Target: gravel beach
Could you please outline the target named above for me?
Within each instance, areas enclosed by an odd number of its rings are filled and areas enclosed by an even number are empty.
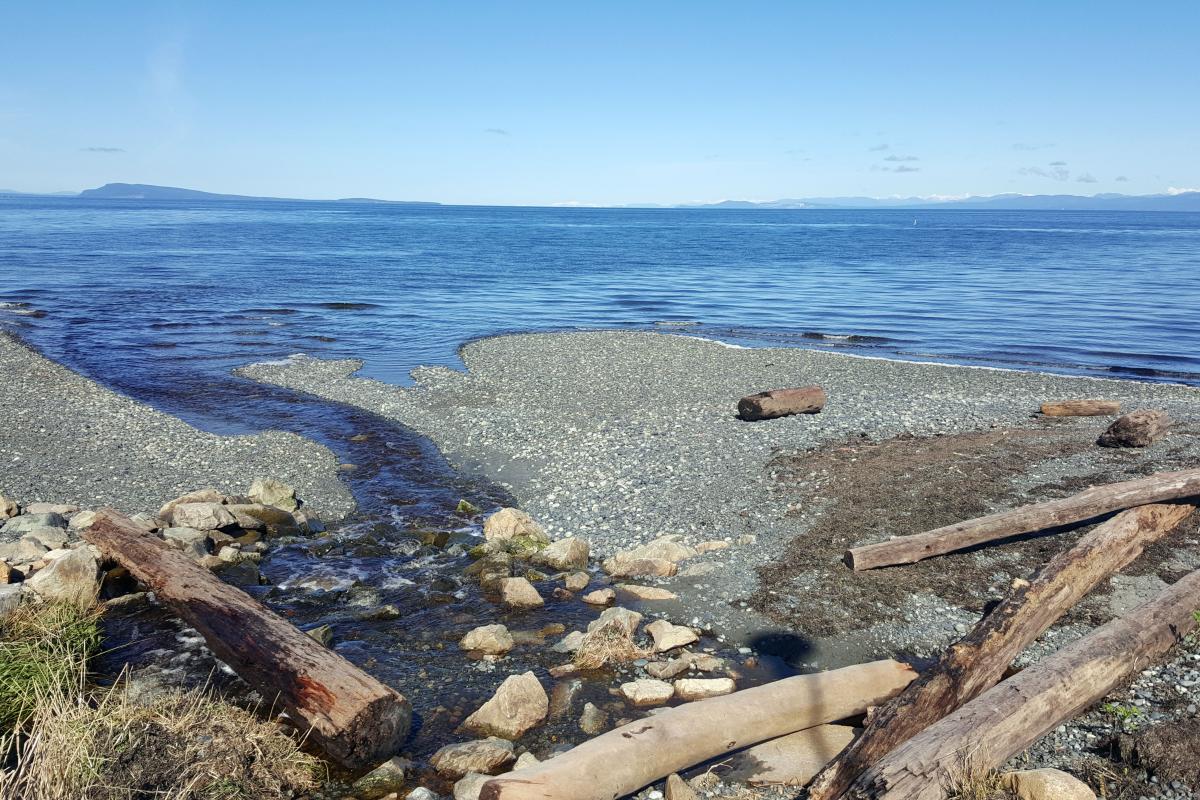
[[[128,513],[156,510],[165,500],[207,485],[229,493],[244,493],[255,478],[272,477],[293,484],[315,514],[324,519],[342,518],[356,506],[348,489],[338,477],[336,458],[327,448],[289,433],[272,431],[252,436],[225,437],[205,433],[175,418],[123,397],[37,354],[11,335],[0,334],[0,491],[26,502],[64,503],[90,507],[110,505]]]
[[[825,449],[907,438],[1029,430],[1041,446],[1011,454],[1018,468],[992,478],[1005,490],[983,500],[979,513],[1077,491],[1080,479],[1108,480],[1196,464],[1200,446],[1192,421],[1200,418],[1200,390],[1189,387],[873,359],[803,349],[745,349],[680,335],[612,331],[501,336],[469,343],[460,352],[468,371],[426,367],[414,371],[415,388],[402,388],[352,376],[360,362],[305,358],[244,368],[242,374],[374,411],[428,435],[456,467],[503,484],[554,536],[583,535],[601,557],[666,534],[679,534],[689,543],[725,538],[732,546],[698,558],[668,583],[695,624],[755,645],[789,622],[793,656],[820,652],[821,664],[848,663],[898,650],[933,653],[979,615],[958,602],[962,593],[940,591],[967,560],[988,584],[965,587],[979,602],[1037,564],[993,549],[926,562],[922,582],[896,584],[897,569],[862,577],[844,568],[838,559],[848,546],[924,529],[919,514],[905,528],[837,530],[833,542],[804,540],[837,498],[822,470],[798,471],[796,459]],[[1111,418],[1038,419],[1037,408],[1045,400],[1100,396],[1121,401],[1126,408],[1165,408],[1179,424],[1166,442],[1140,451],[1093,446]],[[748,424],[736,418],[737,398],[766,388],[821,384],[830,398],[824,412]],[[817,560],[789,576],[789,585],[764,586],[758,574],[822,545]],[[905,590],[871,603],[848,603],[882,580]],[[992,451],[985,446],[971,458],[987,462]]]

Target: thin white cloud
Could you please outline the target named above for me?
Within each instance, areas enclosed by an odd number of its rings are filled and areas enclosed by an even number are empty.
[[[116,147],[91,146],[81,148],[81,152],[102,153],[112,154],[115,153],[122,153],[126,152],[124,148]]]
[[[1166,194],[1173,196],[1183,194],[1200,192],[1200,188],[1186,188],[1170,187],[1166,190]]]

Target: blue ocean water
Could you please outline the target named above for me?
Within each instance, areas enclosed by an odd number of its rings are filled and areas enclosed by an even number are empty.
[[[217,387],[228,387],[228,371],[239,364],[297,353],[366,359],[366,375],[402,384],[416,364],[457,364],[456,349],[466,340],[499,332],[604,327],[658,328],[741,343],[831,348],[862,354],[1200,384],[1200,214],[946,210],[720,210],[437,207],[331,202],[249,201],[234,204],[53,199],[0,199],[0,321],[51,356],[116,388],[215,430],[259,426],[226,409]]]

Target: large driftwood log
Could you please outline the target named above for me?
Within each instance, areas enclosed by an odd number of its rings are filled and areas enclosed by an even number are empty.
[[[888,800],[932,800],[943,797],[942,784],[967,758],[978,768],[995,768],[1063,722],[1086,710],[1129,676],[1158,659],[1197,625],[1194,613],[1200,603],[1200,569],[1188,575],[1146,603],[990,689],[954,713],[938,721],[876,763],[854,782],[845,797],[854,799],[881,798]]]
[[[1096,416],[1116,414],[1120,411],[1121,402],[1096,399],[1059,401],[1042,403],[1040,409],[1042,414],[1048,416]]]
[[[746,421],[757,421],[798,414],[815,414],[822,410],[826,402],[825,391],[818,385],[803,387],[771,390],[743,397],[738,404],[739,417]]]
[[[797,676],[719,697],[681,705],[602,734],[549,761],[493,779],[484,785],[480,800],[612,800],[632,793],[658,779],[705,760],[796,731],[855,715],[892,697],[916,676],[907,664],[886,660],[808,675]]]
[[[210,572],[109,508],[99,513],[94,524],[81,535],[108,558],[118,563],[202,634],[213,653],[263,696],[269,705],[277,703],[325,754],[350,768],[373,765],[397,751],[406,737],[411,719],[411,706],[405,698],[325,647],[236,588],[221,581]]]
[[[1153,504],[1125,511],[1091,531],[1072,548],[1056,557],[1028,581],[1016,581],[1005,600],[975,626],[968,635],[948,649],[936,664],[874,714],[860,736],[815,778],[809,789],[809,800],[832,800],[842,794],[854,778],[894,748],[994,685],[1019,653],[1100,582],[1138,557],[1145,546],[1165,536],[1194,510],[1194,506]]]
[[[1171,427],[1171,420],[1165,411],[1157,409],[1141,409],[1119,417],[1097,440],[1098,445],[1104,447],[1147,447],[1165,436]]]
[[[900,564],[907,564],[988,542],[1028,533],[1081,522],[1136,506],[1200,496],[1200,468],[1177,472],[1156,474],[1145,478],[1095,487],[1067,498],[1045,502],[950,525],[930,531],[851,549],[845,555],[845,562],[856,571]]]

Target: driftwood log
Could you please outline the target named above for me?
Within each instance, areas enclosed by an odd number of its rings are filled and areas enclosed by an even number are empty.
[[[1154,504],[1125,511],[1091,531],[1072,548],[1056,557],[1028,581],[1016,581],[1008,596],[963,639],[949,648],[937,663],[874,714],[859,737],[814,779],[809,788],[809,800],[831,800],[840,796],[855,777],[899,745],[996,684],[1018,654],[1100,582],[1138,557],[1145,546],[1166,535],[1195,510],[1193,506]]]
[[[797,676],[715,698],[688,703],[609,731],[545,762],[495,778],[484,785],[480,800],[609,800],[628,795],[665,776],[717,756],[790,733],[858,714],[892,697],[916,676],[907,664],[885,660],[814,674]]]
[[[1103,447],[1146,447],[1165,436],[1171,426],[1171,421],[1166,411],[1154,409],[1140,409],[1120,417],[1097,439],[1097,444]]]
[[[1001,683],[892,751],[860,776],[845,796],[857,800],[885,797],[889,800],[931,800],[942,797],[942,783],[968,757],[977,768],[995,768],[1057,726],[1086,710],[1132,674],[1154,662],[1197,625],[1194,613],[1200,600],[1200,570],[1196,570],[1163,591],[1153,599]]]
[[[1095,399],[1059,401],[1042,403],[1040,409],[1042,414],[1048,416],[1098,416],[1118,414],[1121,406],[1120,402]]]
[[[82,533],[84,539],[99,548],[103,555],[121,565],[202,635],[213,653],[263,696],[269,706],[276,702],[314,743],[333,759],[351,768],[373,765],[397,752],[407,734],[411,719],[411,706],[404,697],[325,647],[236,588],[225,583],[178,551],[174,550],[115,511],[107,509],[99,513],[94,524]]]
[[[1200,496],[1200,469],[1167,473],[1159,473],[1145,478],[1095,487],[1067,498],[1026,506],[947,526],[930,531],[851,549],[845,555],[845,562],[856,571],[893,565],[913,563],[980,544],[1019,535],[1081,522],[1137,506]]]
[[[798,414],[815,414],[822,410],[826,402],[826,396],[822,387],[813,386],[772,390],[743,397],[738,403],[739,418],[746,421],[757,421]]]

